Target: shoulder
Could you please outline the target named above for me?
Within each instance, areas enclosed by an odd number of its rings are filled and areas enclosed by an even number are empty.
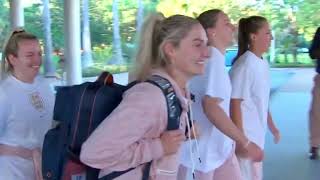
[[[140,82],[142,83],[138,83],[126,91],[124,95],[125,97],[128,96],[135,96],[136,98],[150,100],[150,98],[155,99],[160,98],[164,95],[161,94],[163,94],[160,88],[150,83],[146,82]]]
[[[6,79],[0,81],[0,91],[1,93],[5,93],[10,89],[12,88],[14,83],[13,82],[9,77],[4,78]]]

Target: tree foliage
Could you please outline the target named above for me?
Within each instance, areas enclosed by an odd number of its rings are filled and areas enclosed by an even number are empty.
[[[216,8],[220,9],[227,13],[233,22],[237,23],[241,17],[246,17],[252,15],[262,15],[267,17],[275,33],[276,46],[279,50],[279,52],[293,54],[297,52],[297,47],[307,47],[320,21],[320,0],[281,0],[277,1],[271,0],[209,0],[205,1],[187,0],[141,0],[143,7],[143,15],[146,17],[150,12],[159,11],[168,16],[175,14],[182,14],[195,17],[205,10]],[[107,54],[112,57],[113,33],[112,4],[114,0],[89,0],[89,9],[90,21],[91,39],[93,50],[101,50],[101,54]],[[120,0],[118,3],[121,44],[124,54],[131,55],[135,49],[134,46],[136,37],[137,25],[138,0]],[[52,22],[51,30],[52,34],[53,45],[54,49],[63,48],[64,42],[63,0],[50,0],[50,7]],[[42,4],[33,4],[25,9],[25,28],[42,39],[44,38],[43,27],[41,19],[41,12]],[[5,36],[9,31],[9,4],[7,0],[0,0],[0,39],[3,43]]]

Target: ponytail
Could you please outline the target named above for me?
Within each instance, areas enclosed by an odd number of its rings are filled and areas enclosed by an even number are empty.
[[[156,14],[151,14],[144,23],[143,26],[139,40],[138,51],[135,61],[136,61],[135,68],[136,69],[134,73],[134,79],[140,80],[144,80],[146,76],[150,73],[151,68],[152,52],[153,42],[153,38],[154,32],[156,28],[156,25],[160,23],[164,18],[163,14],[159,13],[154,13]]]
[[[246,32],[247,28],[246,22],[247,20],[246,18],[242,18],[239,20],[238,35],[238,51],[236,56],[233,61],[234,64],[235,62],[235,61],[249,49],[249,34]]]
[[[251,43],[250,34],[252,34],[257,33],[259,29],[263,27],[264,23],[267,22],[267,19],[261,16],[251,16],[247,18],[242,18],[239,20],[238,35],[238,52],[236,56],[233,61],[233,63],[242,55],[249,49]]]

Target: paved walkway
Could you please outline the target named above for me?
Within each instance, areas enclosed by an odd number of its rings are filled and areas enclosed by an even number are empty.
[[[314,75],[313,69],[288,69],[285,71],[294,74],[285,82],[278,87],[274,92],[271,99],[271,110],[274,120],[281,131],[282,137],[280,144],[276,145],[273,142],[271,134],[268,131],[265,152],[264,173],[264,180],[320,180],[320,161],[312,161],[308,159],[308,116],[309,106],[311,98],[310,93],[312,86],[312,79]]]

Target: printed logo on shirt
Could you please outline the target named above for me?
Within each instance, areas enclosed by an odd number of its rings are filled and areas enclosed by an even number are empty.
[[[30,99],[30,102],[31,104],[37,111],[42,112],[45,108],[44,102],[39,92],[33,92],[29,95]]]

